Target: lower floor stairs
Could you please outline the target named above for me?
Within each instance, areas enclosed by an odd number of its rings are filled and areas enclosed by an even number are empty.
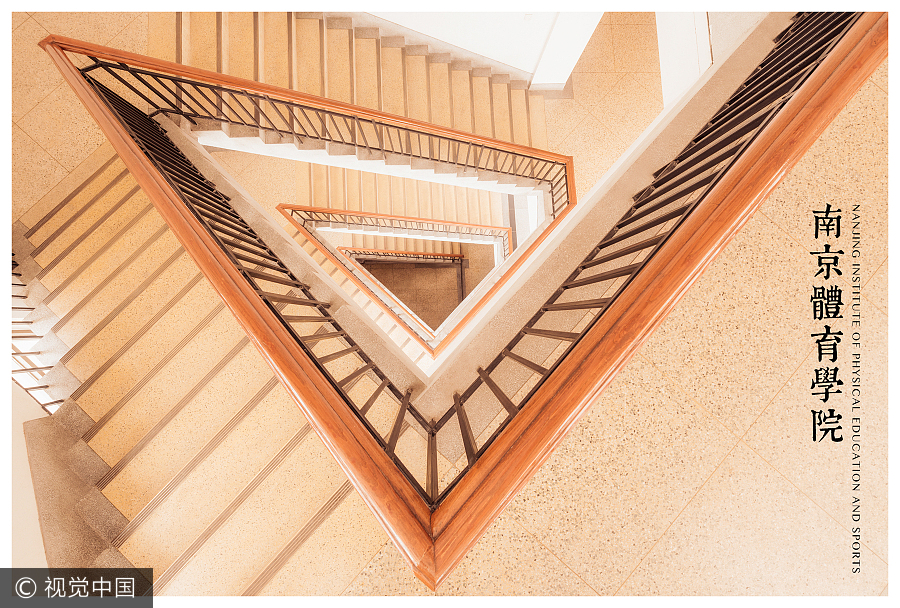
[[[48,328],[38,343],[57,343],[53,374],[70,378],[47,389],[64,402],[53,416],[31,421],[25,427],[31,462],[44,462],[35,469],[37,502],[44,519],[61,515],[68,524],[55,535],[44,530],[49,566],[132,565],[153,569],[157,595],[340,594],[388,538],[253,345],[111,150],[105,145],[89,159],[95,169],[86,176],[71,175],[70,193],[53,204],[45,201],[15,225],[14,247],[32,296],[27,301]],[[65,499],[39,478],[45,466],[69,482]],[[345,546],[349,526],[357,546]]]

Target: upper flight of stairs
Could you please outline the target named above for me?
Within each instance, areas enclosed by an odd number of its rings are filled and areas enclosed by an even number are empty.
[[[179,46],[183,63],[448,127],[519,144],[545,149],[548,145],[542,95],[527,92],[527,84],[468,61],[457,61],[448,53],[431,53],[426,45],[406,45],[403,36],[375,27],[354,27],[352,17],[315,13],[189,13],[182,17]],[[298,190],[295,204],[487,225],[502,225],[501,197],[498,193],[302,162],[298,171]],[[354,235],[351,247],[450,253],[457,252],[451,243]]]

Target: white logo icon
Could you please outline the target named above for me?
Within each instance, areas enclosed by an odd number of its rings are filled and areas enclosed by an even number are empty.
[[[18,596],[26,599],[35,595],[37,587],[35,582],[30,577],[23,577],[17,581],[15,589]],[[30,591],[26,588],[30,585]]]

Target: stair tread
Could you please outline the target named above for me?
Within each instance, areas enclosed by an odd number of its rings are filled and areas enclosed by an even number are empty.
[[[256,490],[207,541],[164,591],[163,595],[237,595],[279,550],[346,480],[333,458],[318,438],[311,434],[294,451]],[[233,551],[234,546],[241,546],[241,551]]]
[[[62,285],[66,279],[70,279],[67,285],[60,291],[59,286],[52,288],[56,295],[52,298],[48,297],[45,303],[60,317],[68,312],[93,290],[102,279],[97,277],[107,277],[125,260],[136,251],[165,224],[155,209],[151,208],[148,214],[144,217],[88,266],[83,269],[78,276],[71,278],[71,271],[58,285]]]
[[[280,384],[276,385],[219,446],[215,448],[141,524],[119,549],[136,567],[151,567],[158,577],[228,505],[246,485],[279,451],[295,432],[305,424],[302,414]],[[196,505],[186,510],[183,505]]]
[[[253,345],[248,342],[239,353],[213,378],[201,390],[121,471],[102,491],[129,520],[186,464],[271,377],[271,370]],[[120,436],[106,435],[106,444],[97,437],[90,446],[106,460],[117,459],[133,446],[128,440],[122,441]]]
[[[57,327],[54,331],[61,340],[72,347],[85,336],[94,329],[96,325],[115,309],[132,293],[135,288],[165,265],[180,248],[173,234],[167,231],[157,241],[153,243],[127,268],[120,273],[104,288],[91,299],[88,305],[82,308],[61,327]],[[60,313],[54,300],[49,307],[56,315]],[[167,268],[162,273],[166,274]]]

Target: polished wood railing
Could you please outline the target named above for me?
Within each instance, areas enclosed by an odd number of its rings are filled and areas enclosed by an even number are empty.
[[[653,221],[668,231],[662,238],[652,237],[652,252],[621,286],[552,368],[543,368],[542,379],[530,392],[526,404],[502,403],[512,411],[502,430],[478,448],[479,458],[470,458],[465,473],[441,492],[441,500],[430,507],[342,399],[340,392],[299,346],[270,307],[266,306],[166,179],[148,159],[66,55],[66,51],[85,52],[85,45],[50,36],[41,43],[154,204],[287,388],[418,577],[432,590],[442,582],[534,473],[713,260],[887,56],[887,14],[869,13],[845,18],[804,15],[796,20],[763,63],[780,75],[790,72],[799,39],[827,35],[819,51],[788,85],[778,75],[779,92],[773,100],[758,69],[731,98],[746,101],[745,112],[727,104],[676,160],[659,171],[653,185],[635,195],[636,204],[599,246],[577,270],[611,255],[600,253],[605,245]],[[671,218],[666,217],[671,190],[706,179],[701,174],[708,169],[717,173],[697,190],[703,194]],[[695,155],[699,147],[716,156],[725,144],[717,133],[741,131],[733,156],[707,168],[711,157]],[[430,455],[426,493],[433,497],[438,493]],[[462,430],[467,456],[473,456],[472,431]],[[462,427],[468,427],[460,402],[457,396],[453,407]],[[481,369],[478,375],[493,393],[497,387]],[[437,431],[428,432],[428,447],[435,446]],[[564,307],[566,303],[555,300],[546,306]],[[588,285],[577,278],[568,287]]]

